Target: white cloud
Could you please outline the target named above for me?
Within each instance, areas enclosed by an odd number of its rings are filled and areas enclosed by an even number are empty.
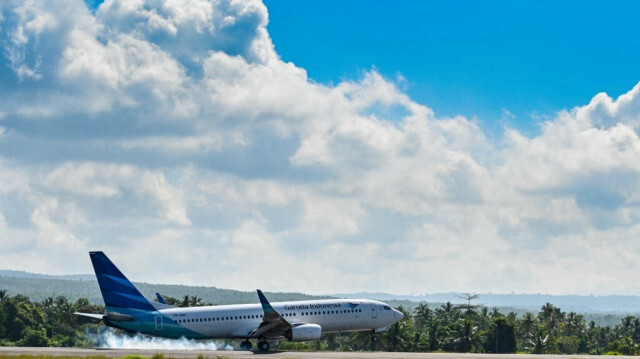
[[[640,255],[636,239],[640,228],[640,141],[639,136],[640,84],[615,100],[598,93],[590,103],[548,117],[534,138],[509,129],[499,145],[490,142],[476,122],[463,117],[440,118],[428,107],[413,100],[398,85],[373,70],[330,87],[309,81],[305,70],[279,59],[266,29],[268,10],[260,1],[178,1],[112,0],[104,2],[93,16],[81,1],[13,1],[0,4],[1,74],[7,78],[0,101],[0,226],[1,260],[7,267],[51,273],[90,271],[86,251],[105,249],[130,277],[139,280],[318,293],[370,290],[409,293],[459,290],[463,291],[585,293],[640,293],[640,286],[629,285]],[[158,258],[172,271],[157,270]]]

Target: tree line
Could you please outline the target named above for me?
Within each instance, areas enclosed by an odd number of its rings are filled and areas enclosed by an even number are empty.
[[[502,353],[567,354],[611,354],[640,355],[640,319],[635,316],[628,316],[621,319],[620,323],[610,326],[598,326],[593,321],[587,322],[583,315],[573,312],[567,313],[550,303],[543,305],[537,313],[528,312],[520,316],[512,312],[504,314],[497,308],[490,308],[474,303],[479,297],[473,294],[466,294],[464,303],[455,305],[449,302],[436,307],[423,303],[417,306],[413,312],[408,312],[401,306],[397,308],[405,315],[403,319],[386,330],[377,334],[378,341],[372,342],[370,332],[359,332],[323,335],[320,341],[302,343],[282,342],[278,345],[279,350],[390,351],[419,352]],[[63,296],[50,297],[40,302],[34,302],[24,295],[9,296],[5,290],[0,290],[0,346],[90,346],[94,344],[85,335],[87,328],[94,328],[100,325],[89,319],[74,315],[73,312],[104,313],[105,307],[93,305],[84,297],[72,302]],[[168,304],[184,307],[205,305],[200,297],[185,295],[182,299],[164,297]]]
[[[479,297],[474,294],[465,294],[465,304],[454,305],[449,302],[433,308],[425,303],[419,304],[411,314],[400,307],[396,308],[406,316],[381,334],[379,342],[371,343],[369,338],[362,333],[354,333],[324,338],[324,342],[316,343],[314,349],[343,350],[363,350],[367,348],[386,351],[426,352],[495,353],[569,354],[591,354],[596,355],[609,354],[640,355],[640,319],[635,316],[625,316],[618,324],[611,326],[599,326],[593,321],[587,322],[582,314],[564,311],[550,303],[543,305],[537,313],[528,312],[519,317],[515,312],[503,313],[497,308],[490,308],[472,303]]]

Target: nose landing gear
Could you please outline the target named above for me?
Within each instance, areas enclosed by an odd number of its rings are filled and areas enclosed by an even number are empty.
[[[372,343],[376,343],[378,340],[378,338],[376,334],[375,330],[372,330],[371,333],[371,341]]]

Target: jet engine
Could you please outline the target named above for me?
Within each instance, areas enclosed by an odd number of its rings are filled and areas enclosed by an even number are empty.
[[[291,328],[291,329],[286,338],[291,341],[301,341],[320,340],[322,333],[322,329],[320,325],[314,324],[302,324]]]

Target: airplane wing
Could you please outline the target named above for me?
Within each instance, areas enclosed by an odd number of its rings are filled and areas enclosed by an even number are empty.
[[[277,312],[274,309],[264,295],[258,288],[257,292],[264,312],[262,323],[256,329],[251,332],[251,337],[278,338],[284,337],[285,333],[291,330],[292,325]]]

